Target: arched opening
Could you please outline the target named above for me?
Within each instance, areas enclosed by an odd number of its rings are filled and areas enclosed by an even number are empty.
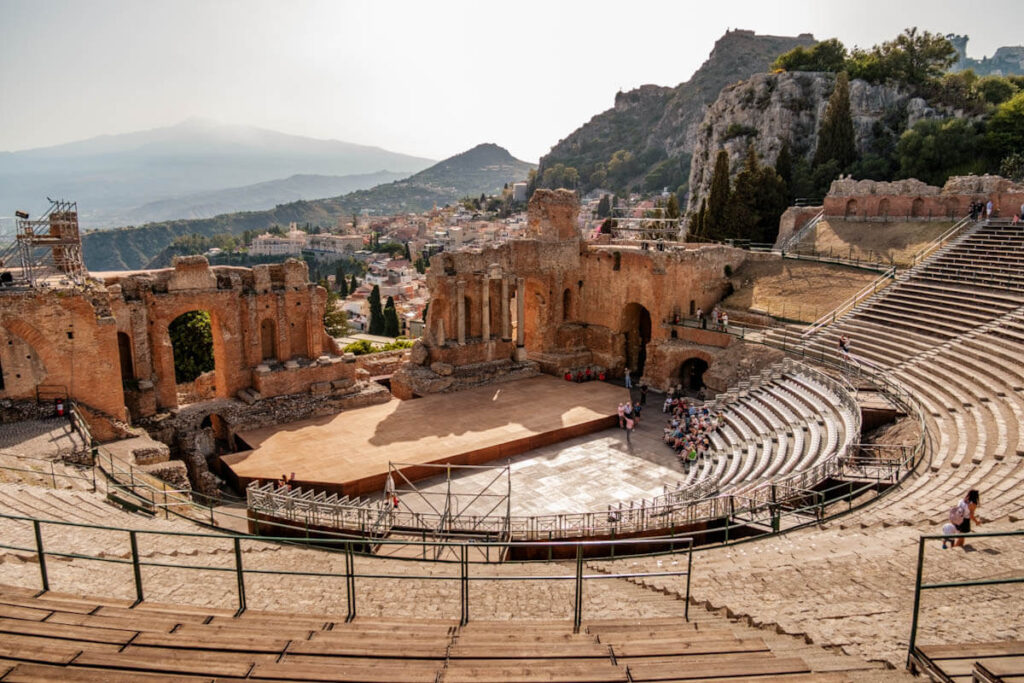
[[[882,198],[879,203],[878,208],[878,215],[883,218],[889,216],[890,206],[890,200],[887,198]]]
[[[924,200],[919,197],[913,200],[911,208],[911,217],[920,217],[924,215]]]
[[[518,319],[517,292],[516,287],[510,288],[509,300],[510,340],[516,340],[520,323]]]
[[[689,305],[689,315],[693,317],[696,313],[696,307],[695,300],[690,300]]]
[[[277,342],[276,325],[274,321],[268,318],[262,321],[260,327],[261,348],[262,352],[261,356],[263,360],[277,360],[277,354],[276,348]]]
[[[210,314],[206,311],[192,310],[181,314],[168,325],[168,333],[171,341],[175,380],[177,387],[177,402],[179,406],[214,397],[216,393],[214,347]]]
[[[685,392],[696,394],[704,387],[703,376],[708,367],[708,363],[703,359],[694,357],[684,361],[680,367],[679,374],[679,382]]]
[[[638,380],[643,375],[646,359],[646,347],[651,338],[651,319],[649,311],[643,306],[637,303],[630,303],[624,308],[620,330],[624,337],[624,356],[625,366],[630,369],[632,376]]]
[[[946,200],[945,205],[946,213],[949,218],[954,218],[958,215],[960,202],[956,197],[951,197]]]
[[[117,334],[118,349],[122,382],[126,382],[135,379],[134,375],[132,347],[130,338],[127,333],[118,331]]]
[[[464,295],[465,317],[465,335],[467,339],[482,336],[481,326],[480,321],[481,315],[472,297],[468,295]]]
[[[289,338],[290,344],[290,357],[308,357],[307,344],[307,322],[305,316],[291,323]]]
[[[857,200],[855,199],[849,199],[846,204],[845,217],[852,217],[856,215],[858,207]]]
[[[563,321],[569,321],[572,317],[572,312],[571,308],[572,300],[572,294],[570,289],[566,288],[563,293],[562,302]]]

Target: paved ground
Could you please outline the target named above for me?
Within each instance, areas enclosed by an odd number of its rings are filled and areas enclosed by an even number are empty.
[[[64,419],[53,418],[42,420],[31,420],[14,423],[6,423],[0,426],[0,450],[9,450],[23,456],[35,458],[56,458],[85,450],[85,444],[80,435],[72,429],[70,423]]]
[[[651,393],[647,411],[631,438],[632,444],[627,446],[624,430],[614,428],[534,450],[495,464],[495,469],[453,471],[452,492],[459,494],[459,511],[480,514],[487,514],[497,501],[493,494],[504,494],[507,484],[499,469],[508,463],[511,476],[511,514],[525,516],[603,510],[609,502],[638,500],[661,495],[665,484],[672,484],[686,478],[675,455],[662,441],[662,431],[666,417],[660,413],[661,395]],[[401,493],[403,505],[419,512],[427,512],[441,503],[448,485],[444,474],[414,483],[423,496],[412,493]],[[484,491],[488,494],[471,503],[473,496]]]

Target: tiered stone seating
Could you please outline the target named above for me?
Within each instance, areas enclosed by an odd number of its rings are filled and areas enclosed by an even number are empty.
[[[801,529],[784,536],[698,553],[703,570],[692,578],[698,597],[789,633],[801,633],[813,640],[901,667],[905,659],[919,535],[939,532],[950,508],[970,487],[981,490],[980,518],[990,520],[979,531],[1019,528],[1024,516],[1024,454],[1021,433],[1024,417],[1024,297],[1014,273],[1024,273],[1024,232],[1001,225],[980,226],[830,326],[821,330],[804,343],[805,357],[838,360],[837,338],[849,335],[854,358],[907,388],[922,403],[930,447],[916,474],[869,505],[814,529]],[[944,591],[925,596],[919,644],[1020,639],[1024,634],[1024,607],[1013,587],[992,586],[985,590]],[[979,539],[970,543],[975,552],[941,551],[936,544],[928,549],[925,582],[1006,576],[1024,563],[1024,548],[1019,539]],[[676,580],[654,579],[644,582],[655,588],[678,591]],[[622,560],[619,568],[652,566],[648,560]],[[781,403],[794,412],[802,406]]]
[[[851,674],[877,681],[884,672],[861,660],[807,646],[799,640],[762,632],[704,611],[687,623],[679,614],[669,617],[587,620],[578,634],[567,621],[471,622],[460,627],[457,621],[438,619],[359,617],[349,623],[338,612],[246,612],[241,616],[216,608],[144,603],[133,608],[129,602],[67,594],[36,595],[34,591],[0,586],[0,672],[6,681],[72,680],[77,681],[194,680],[382,681],[557,681],[568,682],[696,680],[725,680],[846,681]],[[645,591],[624,583],[631,591]],[[660,595],[661,601],[679,602]]]

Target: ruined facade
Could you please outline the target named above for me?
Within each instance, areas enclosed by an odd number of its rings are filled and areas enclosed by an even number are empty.
[[[173,350],[168,327],[178,316],[191,311],[204,311],[210,314],[215,366],[210,393],[220,399],[239,397],[249,404],[261,398],[298,394],[326,395],[351,390],[358,380],[355,357],[344,358],[321,324],[327,292],[308,281],[307,265],[297,260],[251,268],[211,267],[203,257],[176,258],[174,268],[152,271],[118,273],[84,287],[57,289],[29,289],[0,292],[0,366],[3,376],[0,399],[35,399],[39,385],[62,387],[83,409],[95,413],[97,436],[111,439],[118,431],[110,422],[138,420],[178,406],[178,386],[175,381]]]
[[[1011,217],[1019,211],[1024,199],[1024,186],[998,176],[952,176],[941,189],[913,179],[888,182],[867,180],[841,179],[832,182],[829,193],[824,200],[825,215],[831,217],[843,217],[853,220],[945,220],[961,218],[967,214],[971,203],[992,201],[997,216]]]
[[[690,358],[707,356],[728,345],[728,336],[699,330],[687,331],[671,323],[681,317],[693,317],[697,308],[709,311],[727,291],[726,267],[737,268],[746,256],[743,251],[721,245],[648,252],[637,247],[587,245],[580,240],[576,226],[578,207],[575,195],[568,191],[537,190],[529,204],[527,238],[484,250],[436,254],[428,272],[431,300],[424,337],[413,350],[411,363],[392,379],[392,390],[400,397],[455,389],[477,383],[543,371],[555,374],[586,366],[601,366],[617,377],[627,368],[653,385],[663,387],[679,383],[681,366]]]

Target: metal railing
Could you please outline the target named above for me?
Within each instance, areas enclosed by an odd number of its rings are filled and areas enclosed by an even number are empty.
[[[42,593],[52,590],[46,558],[91,561],[131,566],[136,606],[145,600],[144,567],[156,567],[165,569],[232,573],[235,577],[237,606],[236,616],[247,610],[246,575],[266,575],[280,577],[316,577],[322,579],[344,579],[346,590],[346,622],[356,618],[359,601],[358,579],[380,580],[458,581],[460,588],[460,623],[464,625],[470,620],[470,582],[545,581],[574,581],[573,611],[574,632],[578,632],[583,618],[583,591],[585,581],[591,580],[669,577],[686,576],[684,619],[688,621],[693,550],[693,539],[687,537],[554,542],[402,541],[377,540],[374,544],[440,547],[456,551],[459,571],[457,575],[402,573],[384,573],[372,567],[360,572],[356,564],[367,541],[348,539],[326,539],[318,541],[321,550],[344,554],[344,571],[340,573],[327,571],[270,569],[248,566],[243,561],[243,543],[270,543],[293,542],[289,538],[146,530],[49,520],[0,513],[0,519],[31,524],[35,545],[28,547],[0,541],[0,549],[34,553],[39,567]],[[573,574],[472,574],[470,567],[479,563],[469,560],[469,551],[484,545],[504,548],[511,547],[525,551],[558,548],[568,549],[575,565]],[[588,551],[610,545],[639,548],[669,545],[669,550],[637,554],[652,556],[686,553],[686,569],[646,572],[584,573],[584,560],[596,562],[588,556]],[[139,536],[178,538],[197,538],[225,542],[233,556],[233,565],[172,563],[169,559],[157,561],[145,558],[139,551]],[[124,534],[128,547],[127,558],[107,551],[92,555],[46,549],[44,530],[50,527],[91,529]],[[400,566],[396,561],[374,558],[377,563],[384,562]],[[502,566],[512,566],[518,562],[507,562]]]
[[[950,239],[964,228],[974,223],[969,216],[964,216],[946,231],[930,243],[926,245],[912,256],[910,260],[910,267],[915,266],[930,256]]]
[[[693,499],[693,495],[717,490],[717,481],[650,499],[635,501],[627,506],[597,511],[527,516],[490,516],[460,515],[460,528],[447,528],[444,514],[403,509],[387,509],[388,528],[399,530],[445,529],[452,533],[474,533],[495,537],[506,533],[510,538],[529,541],[595,537],[620,537],[655,531],[672,535],[696,524],[738,515],[760,516],[770,508],[787,504],[787,499],[804,500],[806,491],[828,479],[843,476],[853,461],[860,429],[859,406],[849,393],[850,385],[808,367],[787,361],[785,372],[804,378],[832,393],[849,418],[839,420],[845,429],[839,436],[838,447],[829,457],[803,470],[774,478],[738,495],[725,494]],[[300,490],[280,487],[273,483],[259,484],[254,482],[247,487],[247,506],[262,524],[267,518],[298,528],[334,529],[341,533],[375,534],[381,509],[379,505],[366,505],[360,501],[346,502]]]
[[[923,583],[926,541],[939,541],[943,542],[966,539],[1018,537],[1024,538],[1024,529],[1015,531],[993,532],[941,535],[923,535],[919,538],[912,618],[908,648],[907,663],[908,669],[921,656],[916,647],[919,625],[921,594],[927,590],[939,590],[986,586],[1017,584],[1024,584],[1024,575],[1013,577],[989,579],[973,579],[957,581],[947,581],[932,583]],[[963,645],[962,640],[957,643]]]
[[[896,267],[890,267],[880,276],[850,298],[810,325],[801,333],[804,338],[809,337],[822,328],[831,324],[856,307],[860,303],[874,295],[881,289],[888,285],[896,277]]]
[[[824,207],[818,213],[809,220],[798,230],[792,235],[780,246],[780,250],[784,253],[800,242],[806,234],[816,227],[824,217]]]

